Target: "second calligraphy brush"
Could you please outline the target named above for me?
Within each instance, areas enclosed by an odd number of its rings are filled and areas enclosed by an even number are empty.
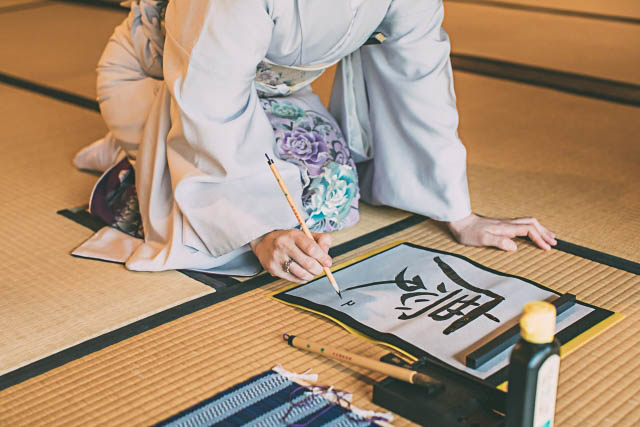
[[[296,206],[289,193],[284,181],[281,176],[272,159],[265,153],[270,168],[275,177],[293,212],[300,225],[302,230],[307,237],[315,241],[312,235],[301,216]],[[340,289],[331,271],[328,267],[322,267],[329,281],[340,298],[342,298]]]
[[[428,394],[434,394],[440,392],[444,387],[441,382],[423,373],[369,358],[337,348],[319,344],[294,335],[284,334],[283,338],[290,346],[305,350],[341,362],[345,362],[369,369],[409,383],[421,386],[425,388]]]

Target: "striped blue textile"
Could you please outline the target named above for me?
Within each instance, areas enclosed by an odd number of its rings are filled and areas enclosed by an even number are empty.
[[[362,426],[373,425],[366,419],[359,420],[358,416],[334,405],[322,396],[305,394],[305,388],[291,395],[300,386],[274,371],[269,371],[251,378],[196,405],[158,424],[160,426],[182,427],[211,426],[217,425],[230,426],[242,425],[257,426],[307,425],[312,426]]]

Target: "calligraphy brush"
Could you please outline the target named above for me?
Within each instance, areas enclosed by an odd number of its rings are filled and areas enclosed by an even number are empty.
[[[284,181],[281,176],[272,159],[265,152],[265,157],[267,158],[269,166],[281,189],[289,204],[305,235],[312,240],[315,241],[312,235],[301,216],[285,185]],[[342,299],[341,291],[331,271],[328,267],[322,267],[329,281],[340,298]]]

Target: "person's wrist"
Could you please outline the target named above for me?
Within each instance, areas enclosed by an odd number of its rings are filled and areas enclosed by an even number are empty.
[[[254,253],[256,253],[256,249],[259,244],[264,238],[267,235],[265,234],[249,242],[249,245],[251,249]]]
[[[463,218],[454,221],[446,222],[446,224],[450,232],[457,236],[475,219],[475,215],[472,213],[467,216]]]

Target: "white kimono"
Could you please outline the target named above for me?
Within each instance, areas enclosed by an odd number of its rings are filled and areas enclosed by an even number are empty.
[[[273,230],[295,227],[297,223],[265,161],[264,152],[273,157],[273,131],[259,101],[255,85],[256,65],[263,60],[286,66],[332,64],[342,59],[334,86],[330,110],[340,124],[357,161],[362,201],[387,205],[451,222],[471,214],[466,178],[466,152],[457,135],[458,120],[449,54],[449,40],[441,27],[443,8],[441,0],[171,0],[166,11],[164,51],[162,59],[164,81],[148,77],[140,104],[127,104],[105,94],[100,103],[121,102],[112,118],[103,107],[106,122],[118,140],[137,147],[136,184],[145,236],[144,242],[130,246],[125,265],[132,270],[200,269],[216,272],[255,273],[258,266],[246,243]],[[136,48],[135,36],[106,50],[100,63],[121,60],[117,56],[137,52],[158,69],[153,42]],[[300,199],[301,185],[298,168],[288,162],[276,162],[295,201]],[[381,45],[362,45],[377,30],[387,37]],[[99,81],[99,93],[108,94],[109,73],[103,73]],[[136,115],[138,126],[117,125],[131,122],[126,116]],[[131,22],[119,31],[133,34]],[[138,19],[153,19],[138,13]]]

